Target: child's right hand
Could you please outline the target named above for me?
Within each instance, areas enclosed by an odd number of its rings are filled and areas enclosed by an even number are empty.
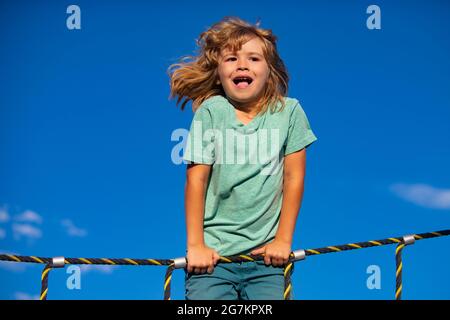
[[[211,274],[213,271],[215,266],[220,259],[220,255],[214,250],[210,248],[205,245],[198,245],[196,246],[189,246],[187,254],[187,272],[190,273],[194,272],[196,274],[201,274],[207,272]]]

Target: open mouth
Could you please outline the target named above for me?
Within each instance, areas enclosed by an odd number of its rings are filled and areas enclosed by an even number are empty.
[[[233,81],[234,83],[237,87],[242,89],[248,87],[253,81],[254,80],[250,77],[244,76],[239,76],[233,79]]]

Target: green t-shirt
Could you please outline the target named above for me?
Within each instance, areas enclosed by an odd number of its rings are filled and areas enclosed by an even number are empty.
[[[307,147],[317,139],[310,127],[308,120],[297,99],[285,97],[285,108],[280,112],[278,108],[273,114],[269,108],[265,113],[257,115],[251,122],[245,125],[236,117],[235,108],[225,97],[218,95],[209,98],[202,103],[194,114],[189,133],[183,158],[187,162],[213,165],[207,185],[204,212],[204,232],[205,244],[214,249],[222,256],[248,253],[255,248],[273,240],[279,223],[283,191],[283,172],[284,156]],[[277,107],[282,107],[279,102]]]

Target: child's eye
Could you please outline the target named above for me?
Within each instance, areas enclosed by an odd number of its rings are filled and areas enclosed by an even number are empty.
[[[236,59],[236,57],[229,57],[224,60],[226,61],[235,61]],[[253,61],[258,61],[261,60],[257,57],[251,57],[250,59]]]

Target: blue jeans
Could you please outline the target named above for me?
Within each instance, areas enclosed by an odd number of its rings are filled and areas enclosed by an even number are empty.
[[[220,263],[216,265],[212,274],[206,273],[202,274],[186,273],[185,278],[185,296],[186,300],[284,300],[284,267],[265,266],[264,261],[256,261],[254,262],[232,263]],[[291,299],[293,297],[291,292]]]

